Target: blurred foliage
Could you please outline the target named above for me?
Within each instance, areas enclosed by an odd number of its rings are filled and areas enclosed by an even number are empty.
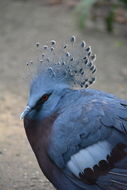
[[[80,28],[83,29],[85,26],[86,21],[90,13],[90,10],[93,5],[97,0],[82,0],[77,6],[76,8],[77,22]]]
[[[106,18],[105,19],[106,27],[108,32],[113,32],[113,24],[115,17],[114,10],[110,10]]]
[[[127,7],[127,0],[118,0],[121,2]]]
[[[124,42],[122,41],[116,41],[116,45],[115,43],[116,47],[123,47],[124,46]]]
[[[96,12],[97,12],[96,10],[100,9],[99,13],[100,12],[102,12],[100,15],[100,17],[104,22],[106,26],[107,31],[109,32],[113,32],[115,22],[124,23],[125,10],[127,13],[127,0],[91,0],[81,0],[81,2],[77,5],[76,9],[77,21],[78,24],[81,29],[85,29],[84,28],[86,24],[87,19],[90,17],[95,21],[96,21],[98,16],[97,16]],[[101,7],[103,8],[101,11]]]

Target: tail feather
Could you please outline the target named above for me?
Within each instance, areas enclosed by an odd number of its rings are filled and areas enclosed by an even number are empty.
[[[117,190],[117,189],[122,190],[127,190],[127,183],[122,183],[118,181],[112,180],[111,181],[112,183],[114,188]],[[109,189],[110,189],[110,188],[109,187]]]
[[[105,190],[127,190],[127,169],[123,169],[115,168],[116,169],[112,169],[109,173],[108,171],[108,174],[104,176],[99,178],[97,182],[100,187]]]

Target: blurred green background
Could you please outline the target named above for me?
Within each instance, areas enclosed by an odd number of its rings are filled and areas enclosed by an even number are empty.
[[[117,30],[118,30],[118,26],[120,31],[121,28],[123,24],[125,29],[126,28],[127,22],[127,0],[81,0],[80,4],[79,2],[76,8],[77,16],[77,21],[80,28],[83,29],[85,28],[87,20],[90,18],[91,18],[91,20],[97,24],[98,23],[101,25],[100,23],[103,22],[104,29],[108,31],[106,32],[113,32]],[[126,30],[125,32],[127,32]]]
[[[92,46],[92,50],[97,56],[96,64],[97,68],[97,82],[90,88],[95,88],[116,94],[116,95],[127,99],[127,0],[104,0],[81,0],[83,1],[75,0],[5,0],[0,2],[0,190],[48,190],[53,188],[40,171],[37,163],[26,138],[23,127],[23,123],[19,120],[19,116],[26,104],[26,101],[28,89],[27,80],[25,79],[26,71],[25,63],[32,59],[36,59],[38,53],[34,44],[39,41],[42,45],[53,39],[59,42],[64,41],[72,35],[76,35],[78,40],[84,40],[88,44]]]

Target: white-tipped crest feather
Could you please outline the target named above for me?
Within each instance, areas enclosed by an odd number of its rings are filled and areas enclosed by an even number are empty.
[[[86,88],[95,81],[95,74],[96,70],[95,65],[93,65],[94,60],[95,61],[96,57],[93,53],[92,55],[91,47],[86,45],[87,44],[83,41],[79,43],[76,42],[76,40],[75,36],[72,36],[68,41],[68,43],[64,43],[60,46],[62,47],[57,46],[56,42],[55,40],[51,40],[48,45],[41,46],[39,42],[36,43],[37,49],[38,47],[41,52],[41,58],[37,67],[38,68],[36,74],[36,76],[45,74],[46,78],[50,79],[56,83],[61,83],[66,84],[71,88]],[[33,66],[33,62],[31,60],[30,62],[30,66]],[[41,77],[38,78],[41,80]]]

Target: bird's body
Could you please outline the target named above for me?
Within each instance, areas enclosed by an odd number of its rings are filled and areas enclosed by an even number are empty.
[[[25,130],[29,141],[41,168],[46,177],[50,180],[57,190],[127,190],[127,101],[118,98],[113,95],[98,90],[86,89],[72,89],[61,83],[54,86],[47,81],[47,85],[42,79],[39,84],[33,81],[31,93],[34,94],[32,90],[39,86],[40,89],[42,82],[44,87],[41,91],[42,97],[37,92],[35,96],[30,95],[27,108],[23,113]],[[37,82],[40,78],[40,75],[36,80]],[[33,98],[33,96],[36,100],[34,103]]]

